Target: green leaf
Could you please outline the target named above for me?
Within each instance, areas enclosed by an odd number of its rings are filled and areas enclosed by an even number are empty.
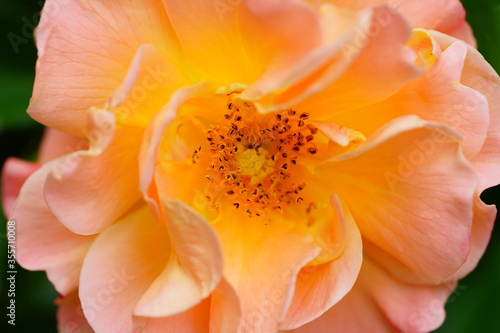
[[[5,133],[6,131],[35,125],[37,123],[32,119],[30,118],[26,111],[31,95],[34,77],[32,73],[5,69],[1,69],[2,74],[0,77],[0,87],[2,87],[0,91],[0,133]]]

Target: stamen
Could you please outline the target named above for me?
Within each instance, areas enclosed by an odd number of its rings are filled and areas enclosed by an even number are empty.
[[[207,163],[207,180],[220,187],[221,191],[215,195],[206,193],[205,198],[216,212],[227,200],[236,209],[243,207],[246,214],[250,217],[262,218],[267,223],[273,222],[269,210],[284,214],[284,207],[302,204],[305,195],[298,195],[305,187],[305,183],[298,183],[294,177],[295,168],[299,163],[301,155],[306,151],[310,154],[315,154],[319,151],[313,141],[319,129],[308,123],[309,113],[298,113],[292,109],[276,113],[272,116],[257,114],[248,103],[236,104],[231,100],[227,106],[230,113],[224,114],[222,122],[207,130],[206,136],[208,148],[202,153],[202,145],[195,149],[192,157],[193,163],[199,163],[199,158],[211,158]],[[311,202],[307,207],[300,206],[308,215],[315,205]],[[300,151],[303,146],[305,151]]]
[[[316,154],[317,152],[317,148],[313,147],[311,147],[307,149],[308,153],[312,154]]]

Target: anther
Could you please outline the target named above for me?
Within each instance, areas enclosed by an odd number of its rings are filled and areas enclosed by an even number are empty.
[[[317,149],[315,147],[311,147],[307,149],[308,153],[312,154],[316,154],[317,153]]]

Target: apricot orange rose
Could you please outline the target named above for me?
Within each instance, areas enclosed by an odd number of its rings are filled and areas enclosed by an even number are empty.
[[[481,191],[500,182],[500,78],[478,53],[460,1],[360,0],[356,1],[244,0],[85,1],[47,0],[36,35],[39,56],[34,91],[28,113],[48,128],[36,164],[10,159],[4,169],[4,204],[18,228],[18,262],[27,269],[44,270],[60,294],[58,318],[60,332],[389,332],[429,332],[444,321],[443,305],[458,281],[475,267],[488,241],[496,211],[479,200]]]

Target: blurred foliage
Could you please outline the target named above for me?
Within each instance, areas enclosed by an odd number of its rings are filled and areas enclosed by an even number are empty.
[[[34,76],[34,69],[36,54],[32,33],[44,0],[5,0],[0,3],[0,27],[2,39],[0,58],[0,139],[1,149],[0,166],[8,156],[16,156],[26,159],[33,158],[43,130],[42,126],[33,121],[25,112],[29,102]],[[485,255],[474,272],[461,281],[459,287],[449,300],[446,307],[448,316],[443,326],[436,333],[500,332],[500,228],[497,223],[492,239]],[[6,274],[6,262],[5,219],[0,224],[0,283],[1,303],[0,332],[34,332],[41,333],[56,332],[55,308],[54,301],[57,294],[43,272],[28,272],[19,267],[16,282],[16,328],[6,324],[5,308],[7,300],[5,288]],[[468,20],[473,28],[481,54],[500,72],[500,0],[462,0],[468,12]],[[500,204],[500,187],[485,191],[481,197],[488,203]]]

